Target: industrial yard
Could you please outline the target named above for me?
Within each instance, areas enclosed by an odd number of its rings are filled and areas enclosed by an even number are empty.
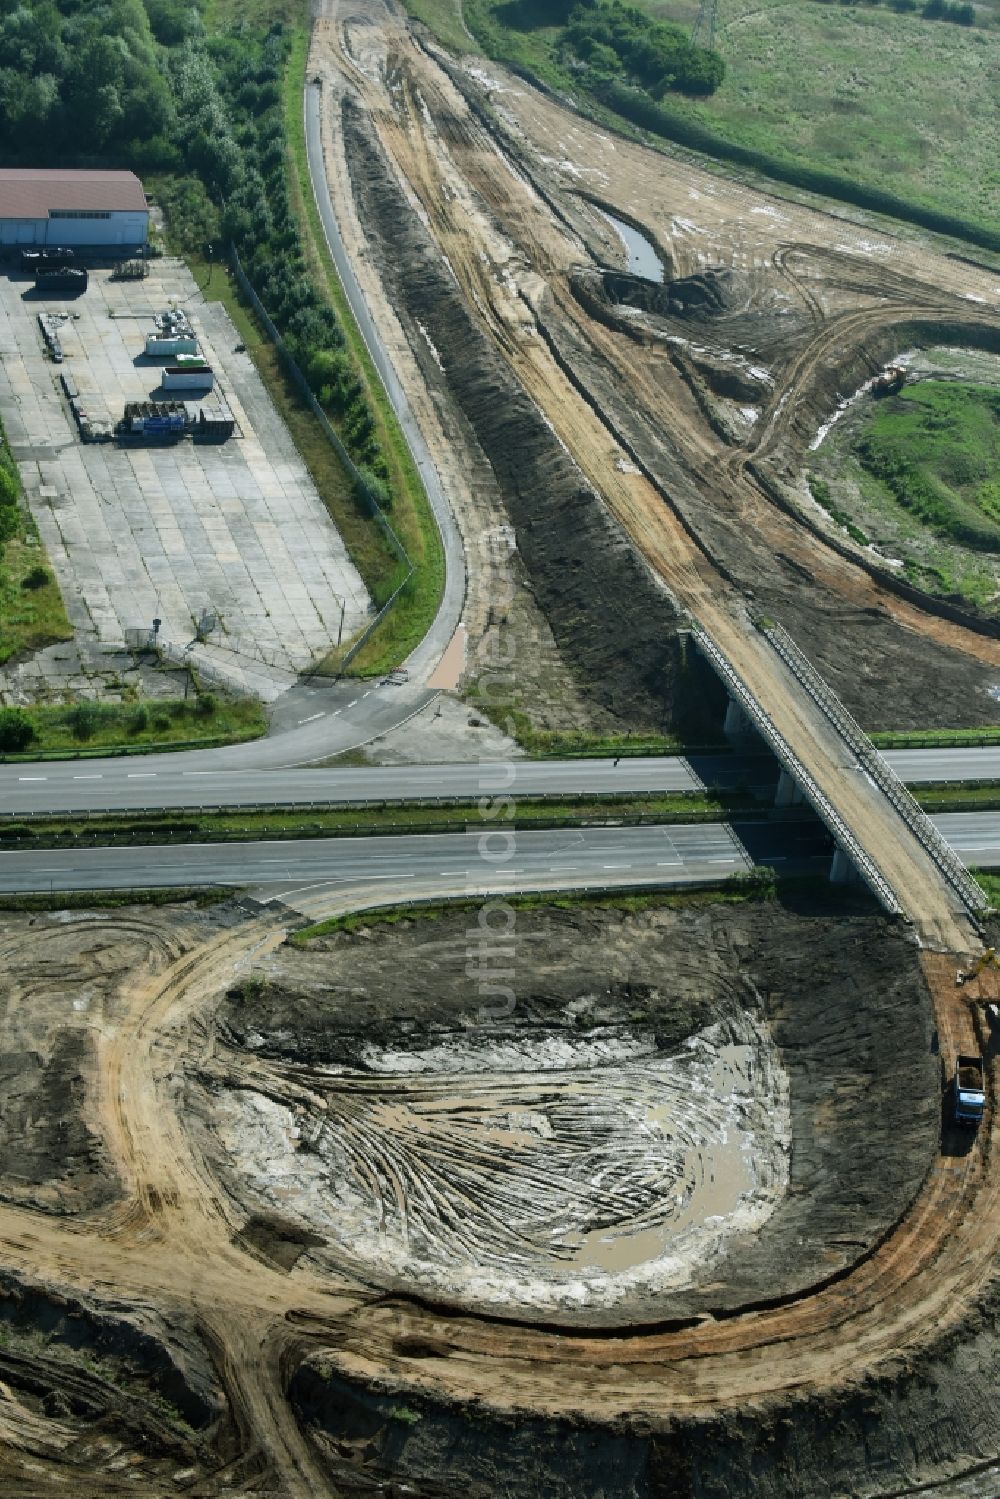
[[[110,266],[90,270],[86,292],[56,298],[15,268],[0,278],[0,413],[25,484],[29,503],[61,586],[79,650],[93,654],[150,637],[158,618],[157,642],[169,659],[192,661],[212,685],[271,699],[368,620],[368,594],[249,358],[239,351],[239,337],[219,303],[206,299],[182,261],[150,260],[142,280],[117,279]],[[182,339],[182,353],[145,353],[157,315],[187,313],[195,345],[213,371],[211,388],[177,362],[198,357]],[[204,643],[192,644],[205,614],[214,621]],[[58,342],[58,363],[43,336],[41,316]],[[176,431],[158,413],[173,406]],[[128,408],[128,432],[118,432]]]

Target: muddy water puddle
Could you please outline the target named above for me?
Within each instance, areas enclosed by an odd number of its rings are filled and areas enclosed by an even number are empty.
[[[663,266],[651,242],[637,229],[603,209],[597,209],[601,216],[614,230],[625,248],[627,260],[626,270],[631,274],[653,282],[662,283],[664,278]]]
[[[255,1206],[278,1206],[327,1239],[330,1254],[383,1283],[526,1316],[563,1309],[620,1307],[698,1284],[712,1274],[732,1237],[761,1229],[788,1185],[789,1127],[787,1081],[765,1027],[745,1016],[701,1030],[669,1056],[657,1055],[652,1038],[630,1034],[559,1037],[559,1043],[463,1037],[407,1053],[365,1045],[364,1071],[330,1077],[321,1108],[291,1109],[260,1093],[232,1090],[218,1096],[216,1117],[222,1143]]]

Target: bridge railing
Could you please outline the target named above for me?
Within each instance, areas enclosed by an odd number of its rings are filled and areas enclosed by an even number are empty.
[[[885,909],[893,915],[903,915],[902,910],[890,885],[788,743],[766,711],[756,700],[716,642],[702,628],[696,628],[693,635],[699,647],[711,662],[732,697],[741,707],[794,779],[814,809],[831,830],[837,843],[853,862],[864,880]]]
[[[970,912],[983,911],[990,904],[981,888],[888,763],[824,679],[780,623],[761,626],[762,633],[852,750],[859,763],[901,816]]]

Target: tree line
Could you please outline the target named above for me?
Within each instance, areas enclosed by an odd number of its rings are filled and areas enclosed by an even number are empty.
[[[890,8],[899,13],[913,13],[918,11],[922,19],[935,20],[943,20],[970,27],[975,24],[976,17],[974,5],[967,1],[961,3],[957,0],[925,0],[921,6],[917,0],[889,0]],[[876,6],[882,3],[882,0],[864,0],[865,4]],[[857,0],[840,0],[841,5],[853,5]],[[820,3],[831,4],[835,0],[820,0]]]
[[[301,238],[288,195],[282,82],[291,39],[280,22],[266,29],[241,20],[224,32],[207,32],[199,6],[183,0],[0,0],[0,164],[129,167],[155,182],[177,242],[186,252],[223,259],[234,243],[253,285],[357,464],[371,477],[371,487],[388,503],[387,472],[371,410],[334,312],[319,294],[307,270]],[[0,453],[0,534],[7,478]]]

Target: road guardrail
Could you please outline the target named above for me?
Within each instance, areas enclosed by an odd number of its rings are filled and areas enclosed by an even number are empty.
[[[990,905],[986,895],[901,780],[824,679],[780,624],[766,624],[760,629],[777,653],[850,748],[858,762],[894,807],[971,913],[979,913]]]
[[[703,628],[698,627],[692,632],[695,642],[712,664],[733,698],[740,706],[796,782],[821,819],[826,823],[843,852],[849,857],[882,906],[892,915],[905,914],[890,885],[788,743],[766,711],[756,700],[722,650]]]

